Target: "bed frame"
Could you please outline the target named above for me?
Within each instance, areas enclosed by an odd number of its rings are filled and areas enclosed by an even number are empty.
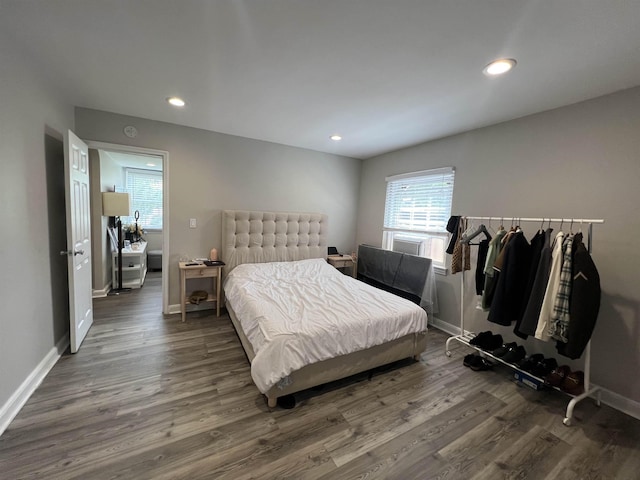
[[[245,263],[261,263],[279,261],[292,261],[313,258],[327,258],[327,216],[323,214],[244,211],[228,210],[223,212],[223,257],[225,274],[229,273],[235,266]],[[426,331],[415,334],[407,335],[388,343],[357,352],[336,357],[309,365],[291,373],[287,386],[275,386],[265,393],[270,409],[277,405],[277,398],[391,363],[411,356],[417,360],[426,347]],[[232,307],[227,302],[226,307],[249,361],[253,361],[255,354],[251,345],[244,333]]]

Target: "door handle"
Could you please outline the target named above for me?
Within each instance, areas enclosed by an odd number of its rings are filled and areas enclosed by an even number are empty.
[[[85,254],[83,250],[75,250],[77,251],[69,250],[63,250],[58,253],[62,256],[73,256]]]

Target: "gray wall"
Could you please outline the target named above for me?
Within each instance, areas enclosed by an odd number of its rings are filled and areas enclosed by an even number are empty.
[[[48,85],[45,78],[22,57],[7,51],[10,42],[0,39],[0,106],[0,163],[2,170],[0,177],[0,221],[2,225],[3,237],[0,247],[0,360],[0,409],[60,340],[68,335],[68,304],[66,284],[66,260],[57,253],[66,248],[63,161],[63,134],[73,126],[73,108],[61,99],[61,94]]]
[[[640,197],[640,87],[600,98],[398,151],[363,162],[357,237],[358,242],[380,245],[385,197],[385,176],[443,166],[456,166],[453,213],[474,216],[554,217],[603,218],[607,223],[594,226],[593,257],[601,276],[602,304],[596,328],[592,338],[592,381],[635,402],[640,402],[640,326],[640,274],[636,242],[640,235],[637,211]],[[460,275],[438,276],[440,308],[439,318],[454,325],[459,325]],[[473,275],[468,275],[465,317],[468,327],[476,332],[490,329],[508,336],[512,329],[488,323],[485,314],[474,309]],[[555,354],[550,346],[534,339],[524,343],[528,351]],[[530,238],[538,226],[528,224],[526,232]]]
[[[82,108],[76,108],[76,132],[81,139],[169,151],[168,190],[170,206],[169,231],[170,251],[162,253],[169,256],[169,304],[176,305],[179,301],[179,294],[177,262],[181,256],[206,257],[212,247],[221,248],[221,211],[227,209],[322,212],[329,215],[329,243],[345,251],[351,251],[355,245],[355,223],[361,167],[361,161],[349,158],[165,123]],[[131,140],[123,134],[123,127],[134,124],[140,134]],[[197,218],[197,229],[189,229],[189,218]]]

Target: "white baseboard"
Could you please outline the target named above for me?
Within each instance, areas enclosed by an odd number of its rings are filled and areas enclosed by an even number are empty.
[[[429,317],[429,326],[432,326],[449,334],[450,335],[460,335],[460,327],[453,325],[438,318],[434,317]]]
[[[591,385],[594,387],[599,387],[601,394],[601,402],[617,410],[637,419],[640,419],[640,403],[622,396],[616,393],[594,384]],[[429,319],[429,325],[445,332],[450,335],[460,335],[460,327],[451,324],[434,317]]]
[[[622,396],[614,392],[598,386],[600,388],[601,396],[601,402],[609,406],[630,416],[640,420],[640,403]]]
[[[104,287],[105,288],[99,289],[93,289],[92,292],[92,298],[99,298],[106,297],[111,288],[111,282]]]
[[[69,337],[65,336],[52,348],[20,386],[0,409],[0,436],[3,433],[19,412],[64,352],[69,345]]]

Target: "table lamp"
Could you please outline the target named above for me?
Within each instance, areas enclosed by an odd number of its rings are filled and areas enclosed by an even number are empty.
[[[117,288],[113,288],[109,293],[111,295],[116,295],[121,293],[130,291],[131,289],[122,287],[122,248],[123,248],[121,216],[129,216],[130,212],[129,193],[103,192],[102,196],[103,216],[116,217],[116,221],[118,248],[118,284]]]

